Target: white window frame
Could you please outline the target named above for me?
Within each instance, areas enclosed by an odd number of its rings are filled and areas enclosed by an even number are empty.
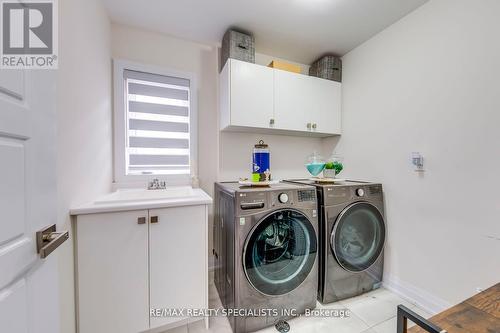
[[[198,165],[197,161],[198,153],[198,130],[197,97],[197,79],[195,74],[190,72],[184,72],[157,66],[143,64],[121,59],[113,59],[114,106],[113,119],[113,133],[114,140],[113,144],[114,154],[114,188],[139,187],[143,187],[152,179],[156,178],[167,183],[167,185],[189,185],[192,177],[198,175]],[[174,77],[186,79],[190,80],[190,98],[189,117],[190,125],[189,129],[190,137],[190,174],[186,175],[127,175],[126,156],[127,135],[126,106],[126,101],[124,75],[124,70],[129,70]]]

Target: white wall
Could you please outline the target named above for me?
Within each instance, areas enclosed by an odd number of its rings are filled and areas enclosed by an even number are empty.
[[[111,68],[110,37],[110,24],[106,13],[99,0],[65,0],[59,2],[59,64],[57,88],[57,122],[58,132],[57,136],[58,214],[59,228],[67,230],[71,228],[69,213],[70,207],[89,201],[110,190],[112,178]],[[75,331],[73,241],[73,232],[70,230],[70,241],[66,242],[57,252],[59,256],[61,294],[61,332],[70,333]]]
[[[320,138],[316,138],[276,135],[267,135],[247,133],[220,132],[220,167],[219,180],[224,181],[232,181],[237,180],[242,177],[251,177],[252,169],[252,153],[254,145],[262,139],[268,144],[271,152],[271,171],[273,179],[280,179],[310,177],[305,167],[307,156],[316,150],[321,153],[322,147]]]
[[[478,287],[486,288],[499,281],[500,273],[498,259],[500,252],[500,179],[499,175],[500,111],[500,42],[500,2],[496,0],[432,0],[343,57],[343,134],[337,148],[345,157],[345,176],[382,182],[385,190],[389,236],[386,251],[385,279],[388,285],[422,302],[431,310],[435,311],[472,295]],[[412,151],[420,151],[425,157],[425,174],[413,172],[408,159]]]

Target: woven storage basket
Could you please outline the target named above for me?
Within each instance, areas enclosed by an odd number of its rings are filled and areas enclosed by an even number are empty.
[[[228,58],[231,58],[251,63],[255,63],[255,46],[254,37],[250,35],[234,30],[229,30],[224,34],[223,38],[221,50],[221,69],[223,68]]]
[[[319,59],[312,64],[309,70],[309,75],[331,80],[341,82],[342,78],[342,63],[341,58],[332,55],[328,55]]]

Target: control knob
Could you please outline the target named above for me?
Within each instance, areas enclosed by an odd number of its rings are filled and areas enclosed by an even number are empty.
[[[278,199],[280,203],[284,204],[288,202],[289,198],[289,196],[285,193],[281,193],[278,195]]]
[[[356,189],[356,195],[360,197],[363,197],[365,193],[365,192],[363,188],[360,188]]]

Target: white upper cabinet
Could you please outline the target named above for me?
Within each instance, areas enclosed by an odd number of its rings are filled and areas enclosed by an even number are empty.
[[[275,75],[275,80],[274,84],[276,128],[285,130],[302,131],[310,131],[312,128],[312,120],[315,110],[315,106],[318,93],[314,91],[316,85],[314,84],[318,79],[313,77],[280,70],[276,70]]]
[[[323,79],[319,79],[314,77],[304,76],[309,79],[308,84],[311,87],[310,92],[310,101],[311,103],[310,110],[312,110],[310,118],[312,129],[311,127],[312,132],[331,134],[341,134],[341,83],[334,81]]]
[[[220,90],[221,130],[266,132],[278,134],[291,134],[317,136],[323,137],[341,134],[341,83],[310,76],[275,69],[250,63],[229,59],[220,75]]]
[[[229,59],[221,75],[221,107],[227,109],[222,113],[227,116],[222,118],[222,127],[233,126],[260,128],[269,128],[273,118],[273,69],[263,66],[257,66],[254,64],[233,59]]]

